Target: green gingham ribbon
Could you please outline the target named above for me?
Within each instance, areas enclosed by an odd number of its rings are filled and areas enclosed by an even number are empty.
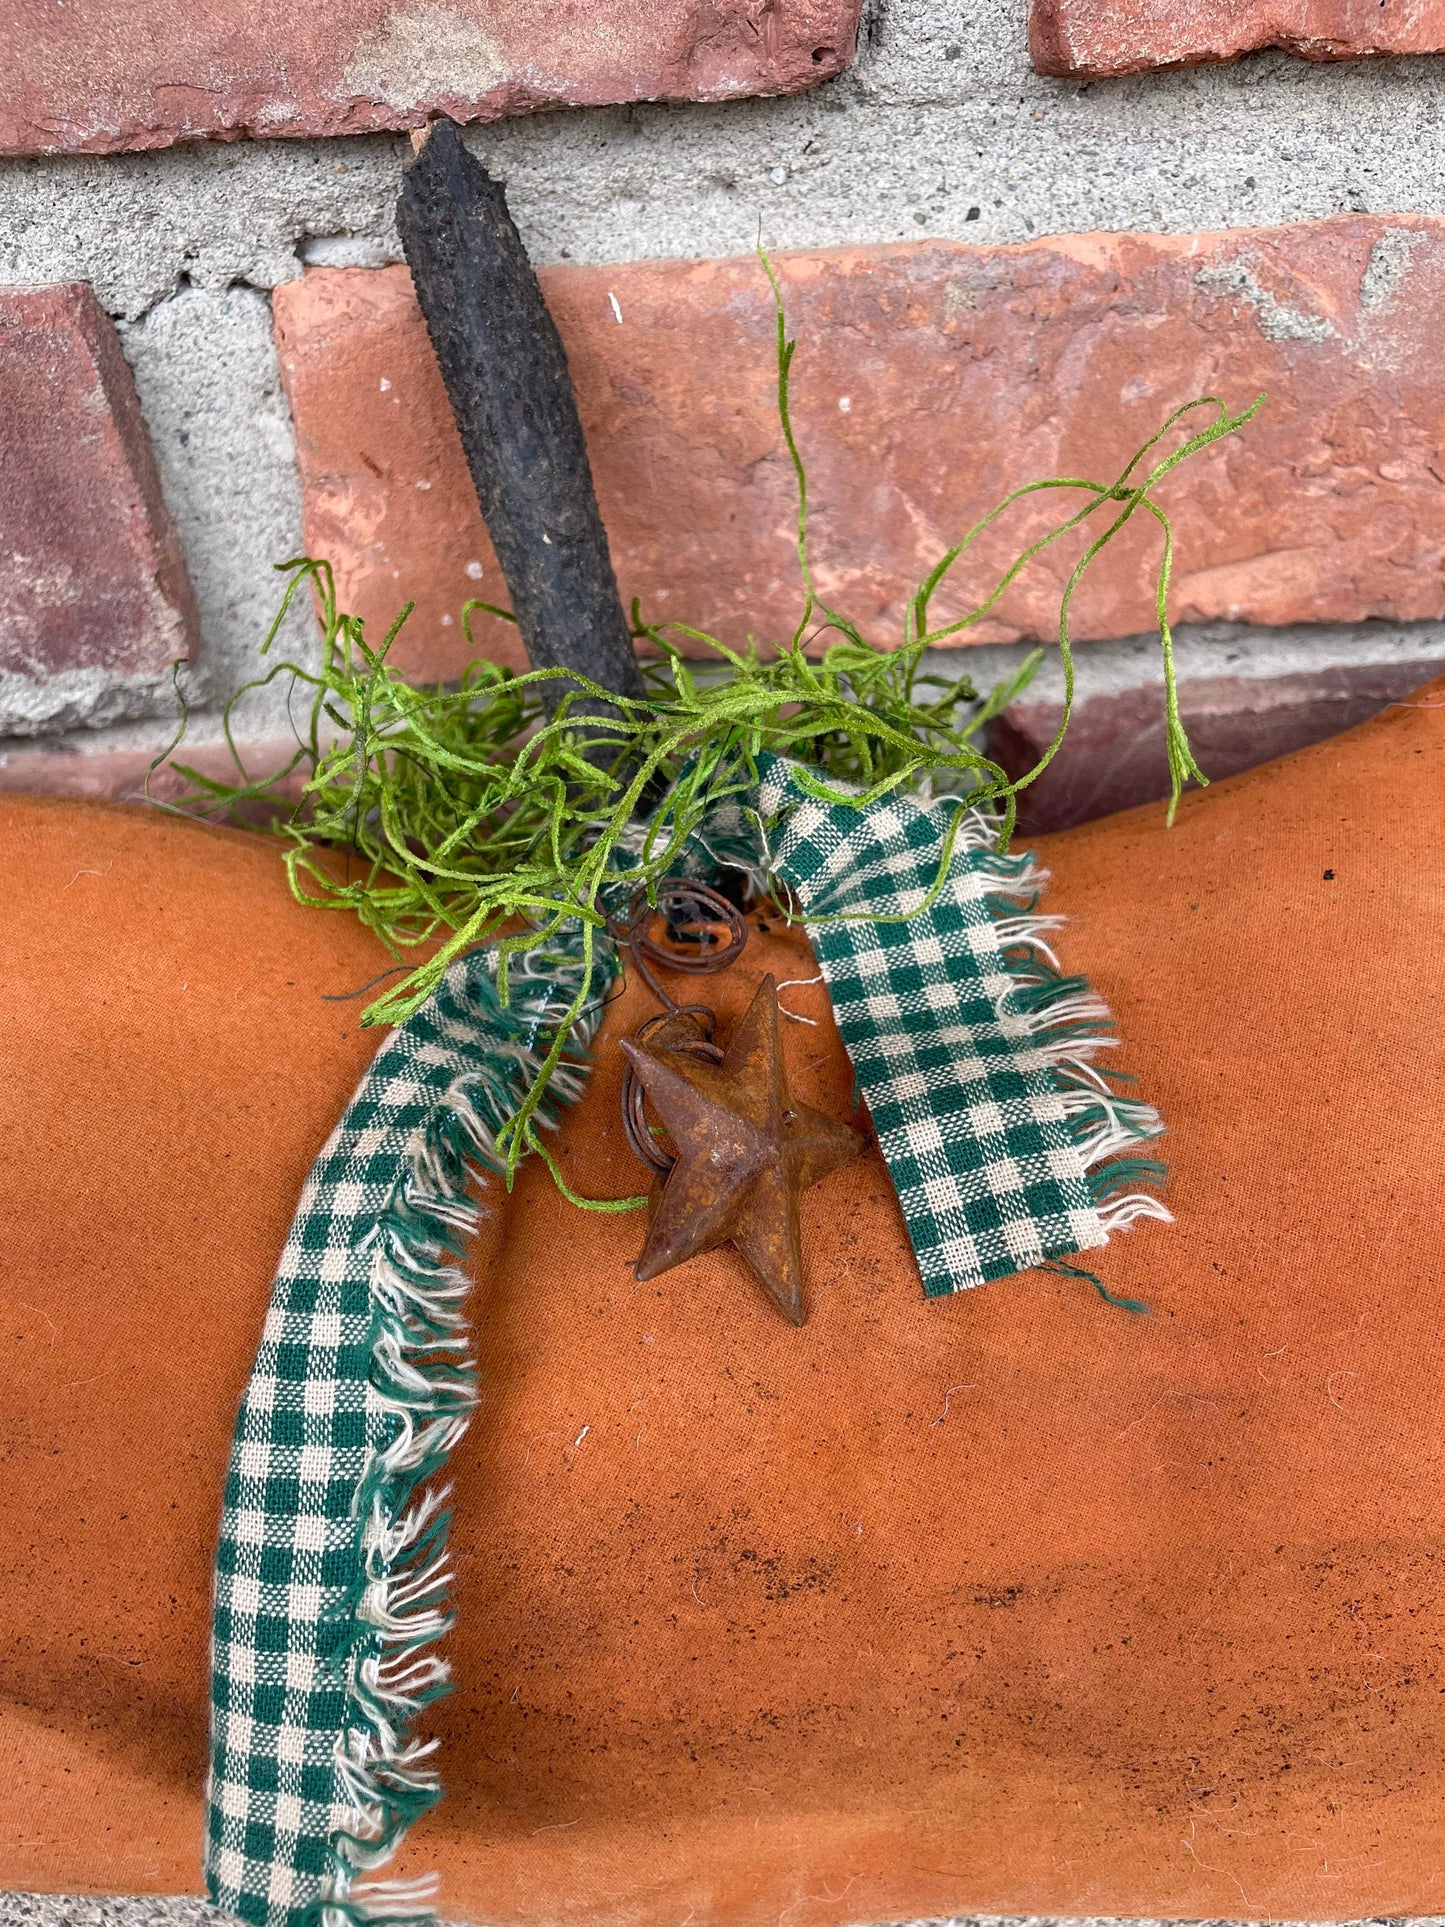
[[[463,1352],[465,1280],[455,1263],[475,1213],[466,1200],[467,1164],[490,1161],[491,1134],[515,1105],[578,978],[578,958],[557,956],[549,973],[516,979],[505,1011],[496,996],[494,952],[457,963],[428,1002],[385,1042],[310,1174],[279,1265],[260,1351],[242,1405],[228,1477],[216,1576],[206,1877],[213,1902],[256,1927],[328,1927],[429,1913],[423,1895],[367,1880],[441,1788],[424,1746],[408,1738],[415,1713],[447,1686],[446,1663],[431,1649],[446,1626],[445,1514],[426,1488],[464,1428],[475,1392]],[[765,758],[752,808],[731,807],[733,836],[711,823],[693,846],[691,868],[751,840],[762,869],[799,904],[901,1203],[926,1292],[935,1297],[1106,1242],[1108,1228],[1163,1207],[1127,1186],[1154,1167],[1116,1155],[1162,1129],[1149,1107],[1117,1096],[1090,1064],[1105,1014],[1081,983],[1060,975],[1029,918],[1038,882],[1028,859],[997,856],[991,819],[952,800],[894,796],[860,807],[820,800],[792,764]],[[553,1081],[557,1101],[576,1096],[581,1074],[571,1067]],[[616,964],[605,957],[583,1043]],[[953,849],[941,889],[933,890],[949,835]]]
[[[435,1775],[405,1735],[412,1716],[446,1687],[446,1663],[428,1650],[445,1627],[444,1513],[425,1490],[464,1430],[476,1393],[463,1351],[466,1279],[455,1263],[478,1214],[465,1198],[469,1165],[487,1161],[492,1132],[516,1106],[580,978],[576,959],[559,958],[547,977],[514,974],[506,1010],[497,1001],[495,951],[455,964],[431,998],[383,1044],[308,1177],[278,1266],[258,1356],[243,1398],[229,1467],[216,1569],[212,1654],[212,1738],[205,1859],[208,1892],[215,1905],[259,1927],[350,1917],[363,1911],[353,1887],[439,1793]],[[551,1093],[565,1103],[582,1087],[578,1067],[565,1066]],[[384,1592],[404,1568],[412,1584],[404,1612]],[[609,953],[593,977],[599,1006],[616,968]],[[382,1916],[429,1911],[382,1894]],[[580,1027],[584,1044],[597,1024],[596,1006]]]
[[[1018,905],[1000,901],[1000,892],[1026,876],[1028,859],[997,858],[993,820],[955,798],[924,802],[905,794],[888,797],[861,810],[822,800],[801,785],[796,765],[768,760],[757,804],[764,823],[774,822],[771,869],[797,896],[839,1028],[891,1174],[927,1295],[945,1295],[1107,1242],[1058,1085],[1004,957],[998,922]],[[942,888],[934,890],[947,837],[957,818],[952,856]]]

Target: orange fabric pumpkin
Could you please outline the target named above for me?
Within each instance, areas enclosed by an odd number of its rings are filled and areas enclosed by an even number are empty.
[[[1045,840],[1064,955],[1113,1005],[1125,1062],[1166,1115],[1175,1225],[1142,1224],[1096,1259],[1108,1285],[1153,1307],[1147,1320],[1108,1309],[1083,1284],[1040,1272],[926,1304],[881,1161],[870,1151],[807,1196],[811,1322],[791,1330],[728,1251],[638,1286],[639,1219],[582,1217],[529,1169],[474,1256],[483,1406],[457,1457],[455,1694],[434,1712],[449,1797],[413,1832],[397,1872],[440,1866],[448,1915],[520,1922],[832,1923],[956,1912],[1321,1917],[1428,1912],[1434,1905],[1441,1646],[1439,1128],[1445,1061],[1433,981],[1445,902],[1445,684],[1362,729],[1188,799],[1173,832],[1149,809]],[[8,920],[3,1011],[7,1332],[15,1345],[0,1433],[11,1472],[0,1601],[0,1752],[13,1793],[0,1820],[0,1883],[35,1888],[177,1892],[198,1887],[209,1565],[230,1428],[296,1191],[371,1048],[351,1005],[320,1000],[364,983],[385,961],[354,924],[295,907],[266,845],[127,810],[7,799],[3,842]],[[638,1188],[616,1109],[617,1054],[602,1050],[594,1085],[557,1138],[570,1180],[603,1196]],[[851,1080],[818,986],[794,986],[788,1043],[799,1096],[844,1112]],[[773,924],[708,995],[734,1016],[761,974],[812,976],[801,940]],[[651,1007],[636,986],[609,1013],[615,1036]]]

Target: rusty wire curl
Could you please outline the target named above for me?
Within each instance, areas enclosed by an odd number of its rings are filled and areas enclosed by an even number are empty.
[[[666,1048],[712,1063],[721,1063],[725,1052],[711,1039],[717,1016],[708,1005],[678,1003],[656,978],[652,965],[689,974],[707,974],[732,964],[746,947],[749,931],[743,912],[718,890],[696,879],[672,878],[657,884],[652,902],[644,889],[635,895],[625,923],[609,920],[609,933],[628,950],[639,975],[664,1007],[634,1033],[639,1043],[661,1026],[671,1025],[683,1032]],[[623,1124],[632,1149],[658,1172],[669,1172],[677,1160],[659,1145],[646,1121],[644,1089],[630,1062],[624,1068],[621,1096]],[[672,944],[665,947],[652,933],[657,917],[664,918]],[[703,934],[722,924],[728,936],[719,944]],[[689,1020],[698,1034],[689,1037],[678,1020]]]

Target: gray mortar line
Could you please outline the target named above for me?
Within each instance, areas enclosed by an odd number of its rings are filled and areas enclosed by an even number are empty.
[[[1298,625],[1276,629],[1237,623],[1188,625],[1174,632],[1176,669],[1182,686],[1223,677],[1272,686],[1282,678],[1349,668],[1418,665],[1421,683],[1445,669],[1445,622]],[[1075,645],[1076,703],[1113,696],[1131,689],[1163,685],[1163,668],[1158,636],[1151,633],[1116,640],[1083,642]],[[152,722],[127,721],[97,728],[74,728],[37,741],[0,735],[0,763],[29,751],[61,749],[97,754],[151,750],[163,736]],[[1016,673],[1037,644],[984,644],[929,652],[923,660],[924,677],[948,681],[967,671],[981,697]],[[282,685],[268,702],[237,713],[238,740],[272,745],[293,740]],[[1027,692],[1027,701],[1055,704],[1063,700],[1063,677],[1058,648],[1050,646]],[[218,712],[199,707],[189,721],[186,742],[190,748],[213,747],[223,740]],[[310,694],[298,691],[294,711],[297,724],[304,722]],[[178,712],[173,701],[164,713],[173,722]]]
[[[84,1897],[0,1892],[0,1927],[232,1927],[228,1917],[198,1898],[186,1896]],[[1249,1927],[1248,1923],[1217,1919],[1194,1922],[1166,1922],[1150,1919],[1094,1917],[951,1916],[899,1923],[897,1927]],[[1393,1917],[1387,1927],[1445,1927],[1445,1916]],[[1314,1923],[1312,1927],[1382,1927],[1377,1921],[1337,1923]],[[1277,1921],[1270,1927],[1306,1927],[1306,1923]]]
[[[0,1927],[229,1927],[229,1918],[195,1896],[94,1897],[0,1892]],[[1150,1919],[1099,1917],[950,1916],[896,1923],[896,1927],[1248,1927],[1247,1923],[1217,1919],[1195,1922],[1163,1922]],[[1426,1916],[1392,1918],[1389,1927],[1445,1927],[1445,1917]],[[1377,1922],[1314,1923],[1312,1927],[1379,1927]],[[1272,1927],[1307,1927],[1306,1923],[1279,1921]],[[438,1927],[460,1927],[460,1923],[441,1922]]]

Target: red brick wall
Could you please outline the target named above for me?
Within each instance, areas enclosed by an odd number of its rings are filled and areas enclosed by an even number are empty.
[[[704,100],[798,91],[843,70],[854,53],[861,0],[588,0],[420,0],[399,7],[388,0],[335,0],[323,7],[291,4],[291,0],[70,0],[64,9],[0,0],[0,153],[105,152],[161,147],[200,137],[332,135],[418,126],[436,112],[470,121],[558,106],[653,99]]]
[[[1177,622],[1222,618],[1271,624],[1445,615],[1445,368],[1436,345],[1445,299],[1445,222],[1356,218],[1229,235],[1063,237],[1023,248],[977,249],[946,243],[788,255],[778,261],[795,336],[794,403],[809,476],[815,565],[827,594],[882,641],[900,636],[904,600],[947,546],[1020,482],[1055,474],[1109,479],[1176,406],[1211,393],[1237,409],[1265,393],[1267,404],[1241,434],[1177,472],[1160,497],[1176,518],[1180,557],[1170,607]],[[792,547],[795,489],[776,421],[772,299],[758,263],[746,260],[550,270],[543,279],[569,348],[624,596],[639,595],[646,615],[716,631],[732,644],[789,635],[801,600]],[[406,599],[418,598],[397,658],[418,674],[456,674],[467,653],[455,616],[468,595],[506,601],[405,269],[316,272],[276,293],[278,346],[297,427],[308,548],[333,560],[343,603],[383,630]],[[1125,636],[1151,626],[1159,532],[1141,519],[1101,560],[1075,605],[1079,637]],[[965,641],[1053,637],[1062,587],[1083,544],[1052,550]],[[1052,496],[1015,511],[938,599],[938,614],[962,614],[1022,546],[1062,512]],[[486,650],[515,662],[515,632],[481,618]]]
[[[130,374],[113,326],[86,285],[0,289],[0,669],[37,681],[80,668],[138,677],[164,677],[174,659],[190,656],[196,637],[196,611],[181,552],[160,492],[156,467]]]
[[[1266,48],[1282,48],[1307,60],[1326,61],[1445,51],[1445,0],[1031,0],[1030,49],[1038,71],[1052,75],[1106,76],[1166,67],[1218,62]]]

